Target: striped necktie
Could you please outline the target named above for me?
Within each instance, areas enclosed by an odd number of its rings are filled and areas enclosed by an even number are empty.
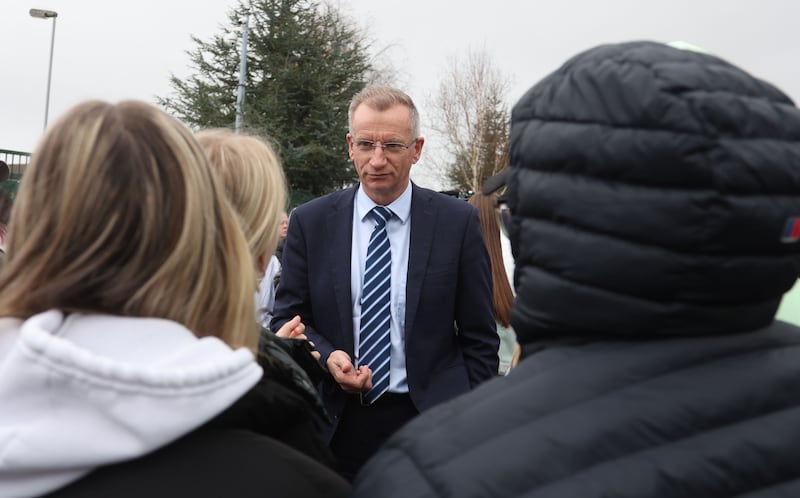
[[[388,208],[377,206],[370,212],[376,224],[369,240],[361,299],[361,319],[359,339],[359,365],[368,365],[372,371],[372,389],[363,395],[364,402],[370,404],[388,390],[389,384],[390,354],[390,299],[391,277],[391,258],[390,245],[386,229],[386,224],[393,214]]]

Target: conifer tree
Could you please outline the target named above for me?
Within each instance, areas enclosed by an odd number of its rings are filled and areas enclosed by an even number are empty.
[[[244,131],[270,137],[274,142],[283,162],[294,205],[350,184],[358,178],[348,158],[345,137],[347,130],[347,113],[350,98],[366,84],[372,70],[365,35],[332,6],[311,0],[256,0],[242,3],[229,14],[228,24],[221,27],[221,32],[208,42],[193,37],[196,48],[188,53],[195,74],[184,80],[171,76],[174,96],[158,99],[161,105],[194,128],[223,127],[233,128],[235,123],[242,31],[246,11],[250,11],[243,124]]]

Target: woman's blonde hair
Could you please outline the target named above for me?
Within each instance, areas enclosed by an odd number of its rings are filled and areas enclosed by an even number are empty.
[[[35,152],[22,180],[10,223],[11,230],[5,266],[0,277],[0,316],[27,317],[47,309],[141,317],[157,317],[178,321],[199,336],[216,336],[232,346],[256,347],[257,332],[251,283],[255,277],[245,237],[202,148],[188,129],[156,107],[131,100],[115,104],[91,100],[70,110],[48,130]]]
[[[280,162],[272,147],[265,141],[256,136],[235,134],[227,129],[211,129],[196,133],[197,139],[208,155],[227,192],[228,198],[239,217],[240,223],[247,239],[254,265],[261,256],[265,263],[274,252],[278,241],[278,230],[286,202],[286,182]]]

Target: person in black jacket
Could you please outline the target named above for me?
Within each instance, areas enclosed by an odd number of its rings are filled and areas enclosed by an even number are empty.
[[[510,233],[515,260],[516,297],[511,321],[523,346],[523,362],[505,378],[496,379],[417,418],[395,435],[365,467],[354,481],[354,496],[409,497],[647,497],[800,496],[800,328],[773,319],[782,297],[800,275],[800,111],[782,91],[714,55],[641,41],[599,46],[578,54],[529,90],[513,107],[507,200],[513,216]]]

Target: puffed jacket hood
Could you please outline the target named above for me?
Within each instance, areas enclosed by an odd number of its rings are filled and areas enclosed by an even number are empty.
[[[766,326],[772,321],[783,294],[793,286],[800,273],[800,112],[782,91],[717,57],[648,41],[599,46],[577,55],[529,90],[512,110],[508,204],[513,214],[510,235],[515,256],[516,299],[511,320],[521,342],[556,336],[641,338],[733,333]]]

